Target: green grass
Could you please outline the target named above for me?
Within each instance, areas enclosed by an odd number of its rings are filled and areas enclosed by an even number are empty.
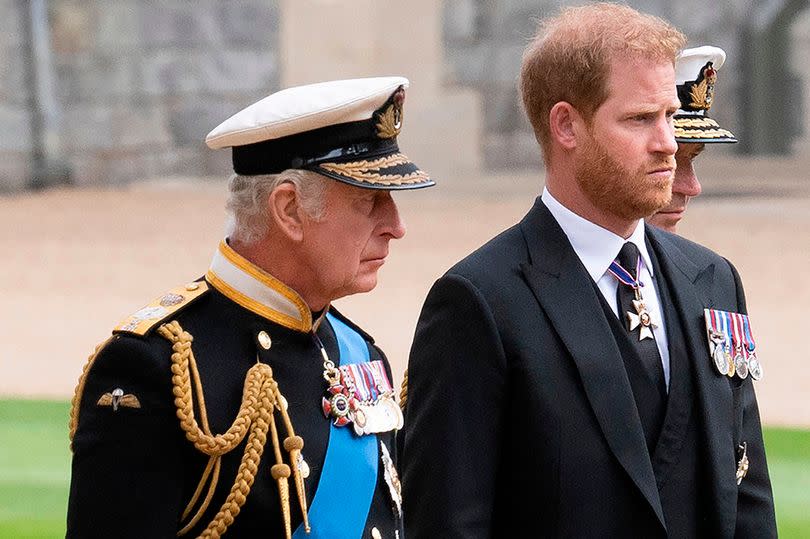
[[[0,400],[0,538],[28,539],[65,537],[65,516],[69,478],[70,458],[67,436],[69,403],[63,402],[16,400]],[[787,539],[810,537],[810,431],[804,430],[770,428],[765,430],[765,439],[774,491],[780,537]]]
[[[810,538],[810,430],[767,428],[764,432],[765,443],[771,480],[773,486],[779,533],[781,538]]]
[[[66,504],[69,479],[70,456],[67,438],[69,403],[63,402],[13,400],[0,400],[0,538],[47,538],[64,537]]]

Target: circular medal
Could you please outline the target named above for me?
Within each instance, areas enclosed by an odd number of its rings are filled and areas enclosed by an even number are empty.
[[[362,409],[359,406],[354,412],[354,421],[356,425],[362,429],[366,424],[366,416]]]
[[[309,477],[311,472],[310,468],[308,464],[301,453],[298,453],[297,460],[297,464],[301,474],[301,477],[305,479]]]
[[[727,376],[732,378],[735,374],[735,364],[734,359],[729,349],[724,349],[725,362],[728,366]]]
[[[716,369],[722,375],[727,375],[729,371],[729,363],[722,346],[716,346],[712,355]]]
[[[750,374],[753,379],[758,381],[762,379],[763,373],[761,364],[758,360],[757,356],[752,352],[749,357],[749,370]]]
[[[736,374],[742,379],[746,379],[749,373],[749,368],[748,363],[741,353],[738,353],[734,359]]]
[[[330,400],[332,406],[331,411],[331,415],[336,418],[340,418],[344,417],[348,415],[350,410],[350,405],[349,398],[341,393],[339,393],[332,396]]]

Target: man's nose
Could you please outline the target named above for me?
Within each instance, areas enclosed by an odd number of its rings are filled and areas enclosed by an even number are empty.
[[[400,215],[397,205],[390,192],[386,194],[383,202],[384,208],[382,220],[383,228],[383,233],[389,235],[394,239],[401,239],[406,233],[406,227],[404,222]]]
[[[681,194],[690,197],[695,197],[701,194],[702,188],[694,170],[693,162],[691,158],[679,158],[677,161],[677,170],[676,168],[672,189],[673,193]]]

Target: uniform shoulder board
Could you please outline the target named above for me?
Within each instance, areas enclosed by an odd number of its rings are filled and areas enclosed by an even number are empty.
[[[195,281],[185,285],[179,286],[165,293],[125,319],[113,329],[113,333],[126,333],[144,336],[152,329],[168,317],[176,313],[189,305],[195,300],[208,292],[210,286],[204,281]]]

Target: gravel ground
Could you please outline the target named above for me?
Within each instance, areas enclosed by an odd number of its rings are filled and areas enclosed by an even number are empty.
[[[0,395],[69,398],[87,356],[117,322],[169,288],[202,275],[223,232],[225,185],[221,181],[177,179],[149,182],[114,190],[62,189],[0,197],[0,249],[4,254],[0,270],[2,321],[0,325]],[[810,426],[810,408],[805,397],[810,391],[810,346],[802,343],[810,328],[806,313],[810,300],[810,181],[803,178],[805,167],[794,162],[715,160],[703,170],[704,196],[694,201],[680,233],[713,249],[734,262],[742,276],[766,378],[756,384],[764,421],[770,424]],[[406,238],[392,245],[391,257],[381,271],[381,283],[373,293],[342,299],[336,305],[375,336],[387,353],[399,378],[407,360],[407,353],[423,298],[433,281],[454,262],[492,236],[520,219],[531,205],[542,181],[541,174],[517,173],[449,181],[432,191],[399,193],[396,198],[409,229]]]

